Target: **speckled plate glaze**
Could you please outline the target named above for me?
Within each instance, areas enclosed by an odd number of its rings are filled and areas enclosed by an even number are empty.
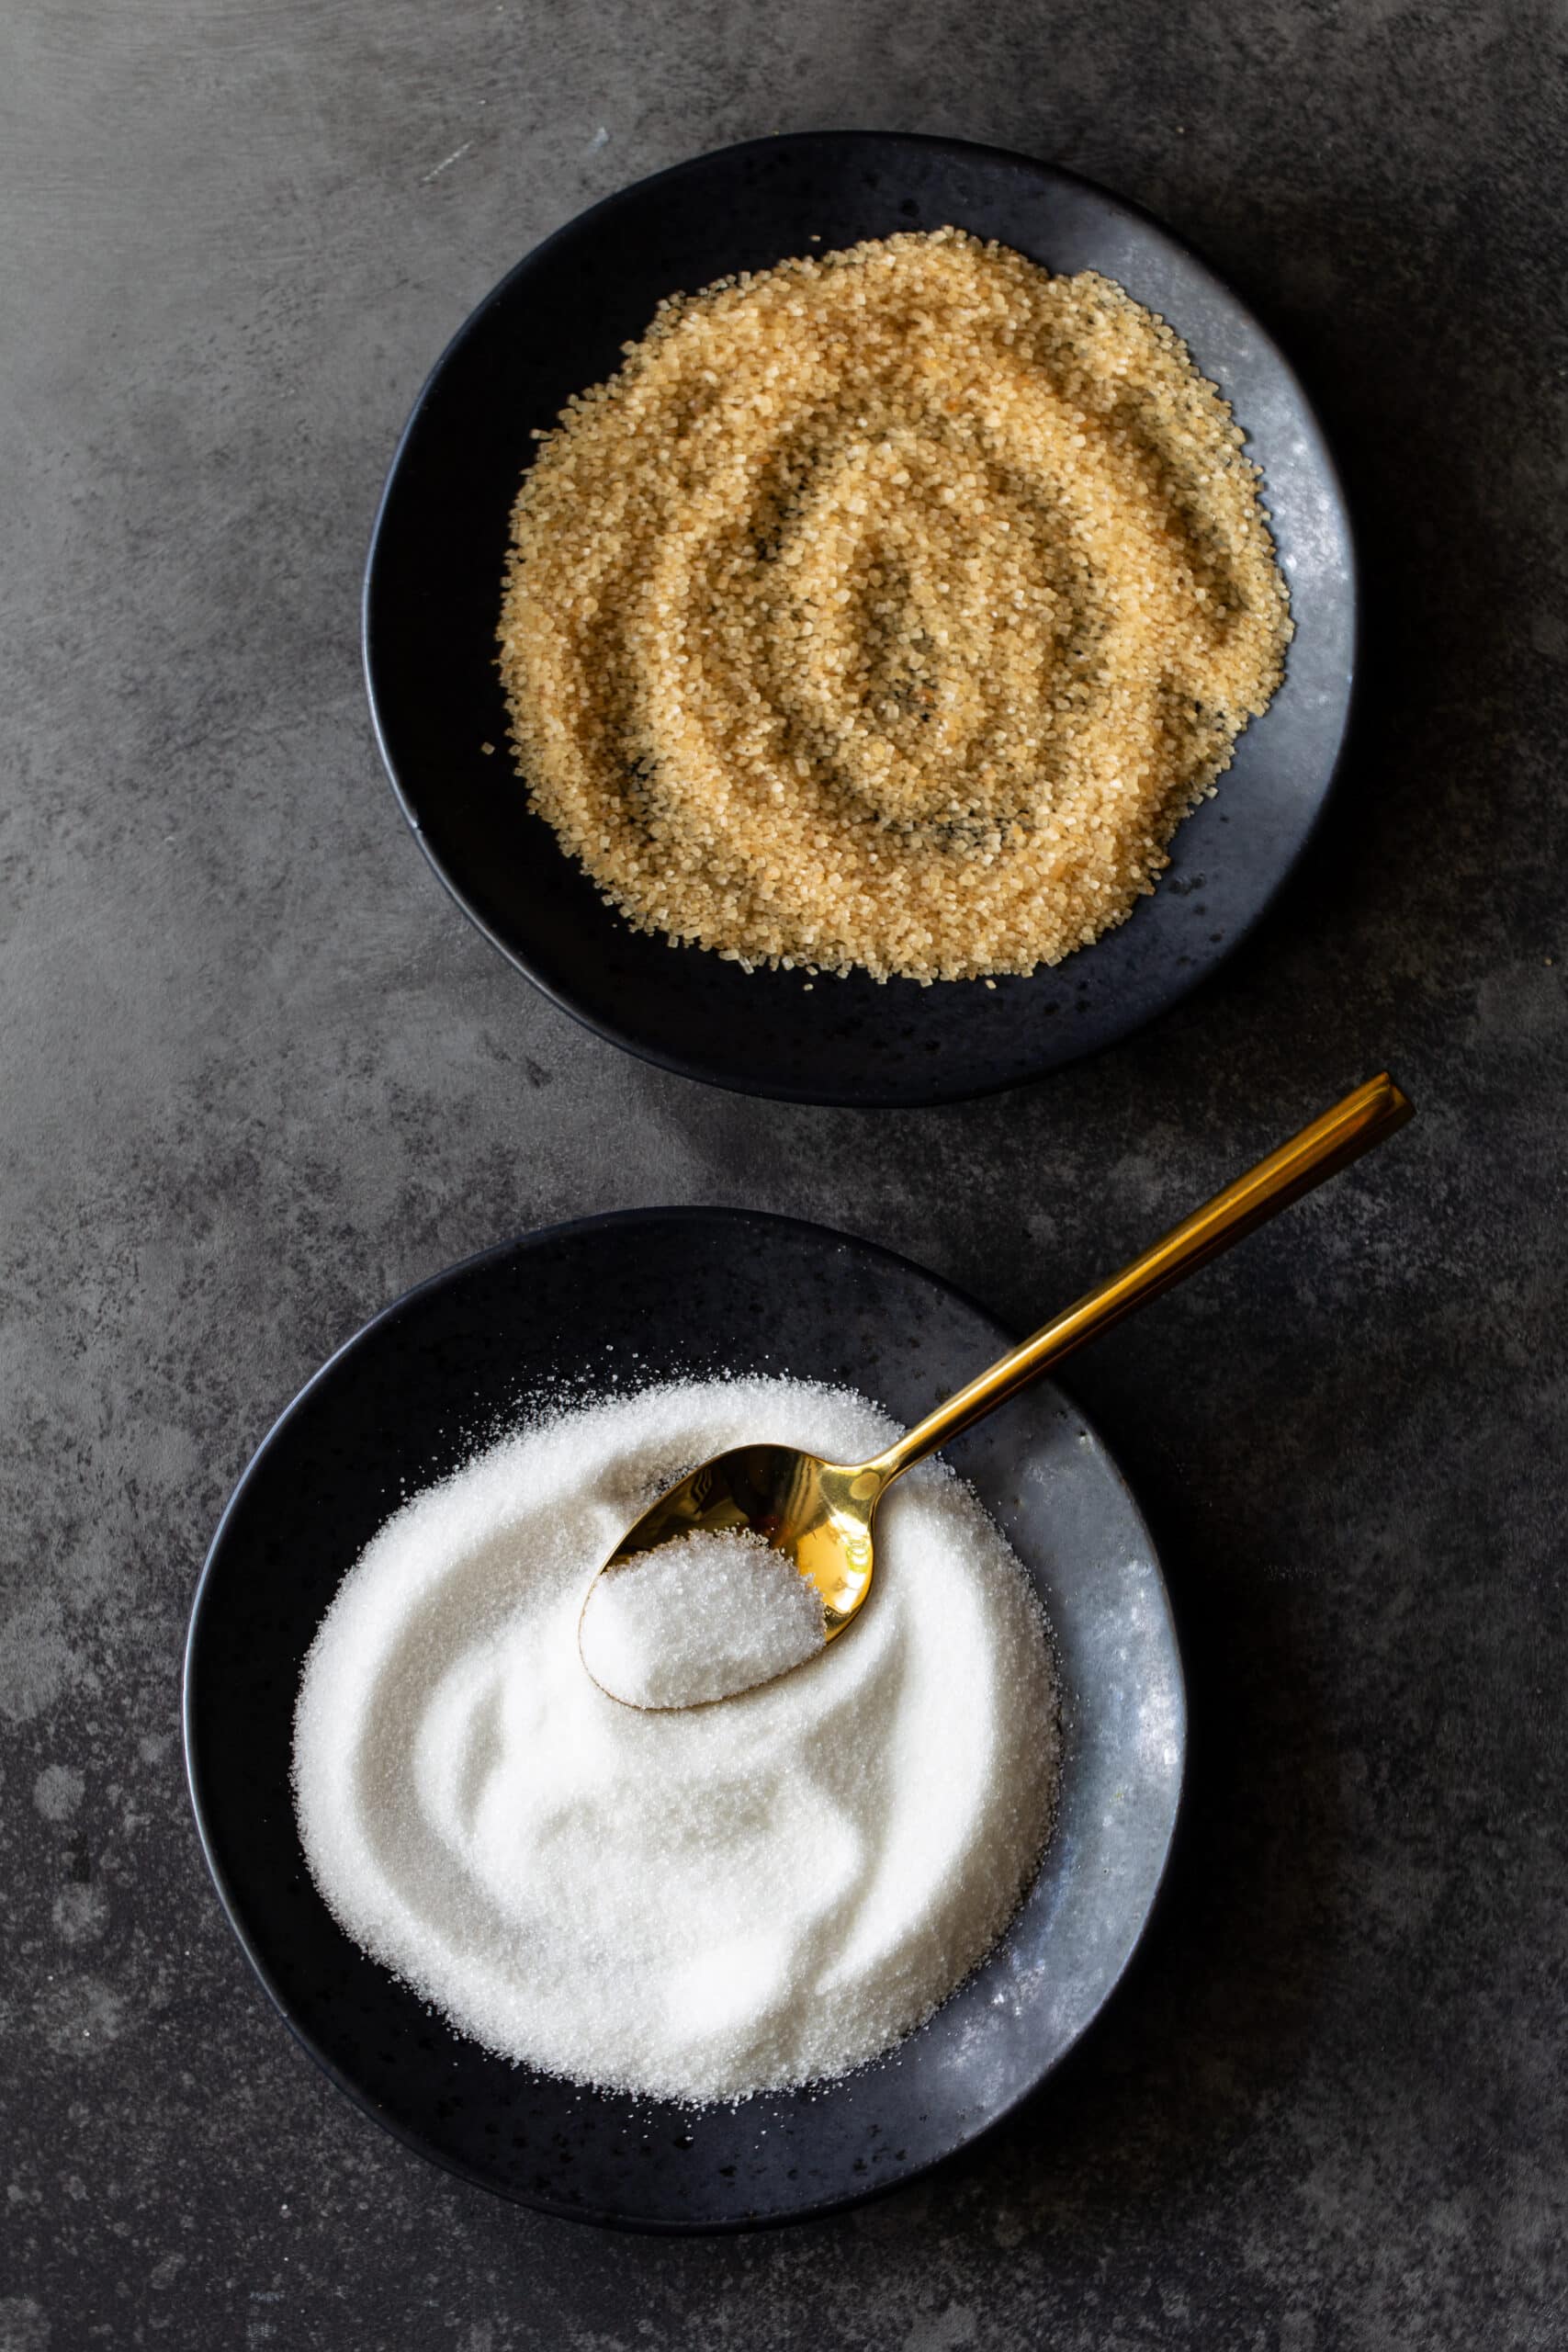
[[[1036,1578],[1057,1636],[1067,1743],[1058,1826],[1031,1895],[993,1954],[927,2024],[887,2057],[829,2085],[705,2110],[597,2092],[500,2061],[455,2033],[338,1929],[311,1884],[297,1838],[288,1777],[293,1705],[303,1657],[342,1575],[402,1497],[453,1469],[475,1441],[562,1384],[733,1368],[855,1383],[911,1421],[1009,1342],[991,1317],[932,1274],[871,1245],[811,1225],[737,1212],[671,1209],[597,1218],[524,1236],[435,1277],[377,1317],[314,1376],[260,1447],[222,1517],[196,1598],[186,1659],[185,1736],[190,1786],[207,1860],[237,1936],[267,1992],[301,2041],[342,2089],[410,2146],[491,2190],[567,2217],[661,2232],[745,2228],[821,2213],[899,2185],[976,2138],[1037,2087],[1108,2000],[1140,1939],[1164,1871],[1179,1804],[1185,1747],[1184,1689],[1168,1603],[1148,1531],[1104,1446],[1060,1392],[1037,1387],[951,1450]]]
[[[378,741],[401,807],[436,873],[482,932],[558,1004],[619,1046],[688,1076],[777,1098],[867,1105],[931,1103],[1008,1087],[1120,1038],[1187,995],[1257,923],[1299,857],[1327,796],[1347,727],[1356,639],[1355,572],[1349,526],[1335,469],[1303,391],[1280,351],[1238,300],[1166,230],[1097,187],[1036,160],[952,141],[849,131],[759,141],[698,158],[620,192],[569,224],[513,268],[461,328],[422,391],[388,478],[366,573],[363,620],[367,675]],[[1259,464],[1297,624],[1285,683],[1264,719],[1247,729],[1219,793],[1183,823],[1157,893],[1096,946],[1028,979],[878,986],[863,973],[806,988],[803,973],[746,972],[709,953],[633,932],[561,852],[513,772],[493,646],[510,510],[536,428],[552,424],[569,395],[613,372],[663,297],[798,254],[948,222],[1001,240],[1056,271],[1101,270],[1173,323],[1233,403]]]

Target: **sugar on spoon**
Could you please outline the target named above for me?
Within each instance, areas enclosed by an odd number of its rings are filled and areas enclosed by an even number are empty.
[[[1413,1106],[1386,1071],[1356,1090],[1198,1209],[1122,1269],[1106,1278],[941,1405],[882,1453],[860,1464],[835,1464],[792,1447],[762,1442],[733,1448],[681,1476],[641,1515],[606,1559],[598,1576],[639,1565],[660,1547],[695,1534],[760,1538],[793,1564],[820,1596],[825,1640],[837,1639],[864,1603],[874,1570],[874,1513],[887,1488],[898,1476],[999,1406],[1077,1348],[1176,1283],[1392,1134],[1412,1115]]]

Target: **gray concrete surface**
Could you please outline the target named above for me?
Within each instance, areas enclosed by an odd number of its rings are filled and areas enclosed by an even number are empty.
[[[0,1005],[4,1448],[0,2352],[149,2344],[568,2352],[1003,2352],[1003,2347],[1551,2347],[1568,2341],[1563,1637],[1564,671],[1564,14],[1555,6],[1324,0],[1201,6],[613,0],[17,0],[0,23],[0,426],[5,443]],[[999,2140],[930,2184],[852,2218],[755,2242],[627,2242],[513,2211],[422,2166],[340,2100],[263,2006],[203,1875],[180,1771],[177,1658],[198,1562],[224,1496],[276,1408],[368,1311],[439,1265],[519,1226],[643,1201],[745,1202],[831,1220],[916,1253],[1021,1321],[1385,1058],[1422,1102],[1405,1139],[1085,1360],[1075,1385],[1123,1454],[1166,1542],[1191,1667],[1195,1730],[1190,1823],[1168,1904],[1136,1975],[1069,2073]],[[1331,833],[1265,933],[1196,1001],[1105,1059],[990,1103],[919,1114],[781,1112],[662,1077],[579,1032],[511,974],[432,881],[377,770],[356,663],[356,581],[380,477],[417,382],[464,311],[525,247],[600,193],[703,147],[775,129],[856,123],[957,131],[1065,160],[1162,213],[1239,284],[1300,361],[1343,456],[1368,557],[1367,704]]]

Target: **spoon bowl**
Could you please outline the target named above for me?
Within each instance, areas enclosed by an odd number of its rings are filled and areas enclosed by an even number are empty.
[[[957,1392],[878,1456],[860,1464],[838,1464],[793,1448],[762,1442],[731,1449],[686,1474],[661,1495],[624,1536],[600,1571],[629,1568],[671,1541],[695,1533],[749,1534],[764,1539],[815,1586],[823,1604],[825,1639],[835,1639],[863,1605],[874,1569],[874,1518],[882,1496],[894,1478],[1004,1402],[1073,1350],[1179,1280],[1404,1125],[1414,1108],[1386,1071],[1355,1091]]]
[[[665,1544],[693,1533],[753,1533],[784,1555],[816,1588],[823,1604],[825,1639],[831,1640],[848,1623],[865,1598],[873,1572],[873,1513],[887,1481],[876,1463],[843,1466],[786,1446],[761,1443],[732,1449],[691,1470],[661,1495],[632,1527],[604,1564],[605,1569],[621,1569]]]

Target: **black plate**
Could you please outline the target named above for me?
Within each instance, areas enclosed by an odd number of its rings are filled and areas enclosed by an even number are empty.
[[[1258,920],[1300,854],[1326,796],[1347,726],[1355,645],[1355,575],[1349,526],[1335,470],[1300,384],[1272,342],[1235,296],[1165,230],[1093,186],[1032,159],[935,138],[849,131],[757,141],[697,159],[621,191],[568,225],[515,267],[458,332],[424,388],[394,459],[371,546],[364,597],[364,652],[377,736],[403,810],[437,873],[479,929],[557,1003],[615,1043],[684,1075],[779,1098],[858,1104],[921,1104],[1002,1089],[1111,1042],[1170,1006],[1211,972]],[[804,252],[948,222],[998,239],[1057,271],[1098,268],[1174,323],[1252,436],[1297,621],[1285,683],[1266,718],[1248,729],[1219,792],[1182,825],[1158,892],[1099,944],[1030,979],[878,986],[863,974],[804,989],[802,974],[754,972],[634,931],[610,910],[525,802],[511,763],[493,648],[510,510],[536,427],[551,425],[569,395],[613,371],[663,296]]]
[[[339,1930],[312,1887],[297,1838],[288,1779],[293,1703],[305,1651],[344,1570],[404,1495],[456,1467],[473,1436],[554,1382],[640,1356],[648,1373],[771,1369],[860,1385],[910,1421],[1007,1343],[993,1319],[929,1272],[874,1247],[807,1224],[735,1212],[672,1209],[597,1218],[524,1237],[435,1277],[377,1317],[314,1377],[262,1445],[223,1515],[196,1599],[186,1659],[186,1762],[202,1843],[222,1902],[257,1974],[296,2034],[343,2090],[412,2147],[492,2190],[563,2215],[663,2232],[743,2227],[818,2213],[899,2184],[976,2137],[1035,2087],[1089,2024],[1125,1969],[1155,1899],[1175,1822],[1186,1737],[1181,1674],[1166,1593],[1146,1528],[1103,1446],[1057,1391],[1038,1387],[951,1451],[1018,1547],[1044,1596],[1059,1644],[1068,1734],[1060,1821],[1038,1881],[1014,1925],[979,1972],[893,2055],[825,2087],[700,2110],[582,2088],[501,2061],[452,2032]]]

